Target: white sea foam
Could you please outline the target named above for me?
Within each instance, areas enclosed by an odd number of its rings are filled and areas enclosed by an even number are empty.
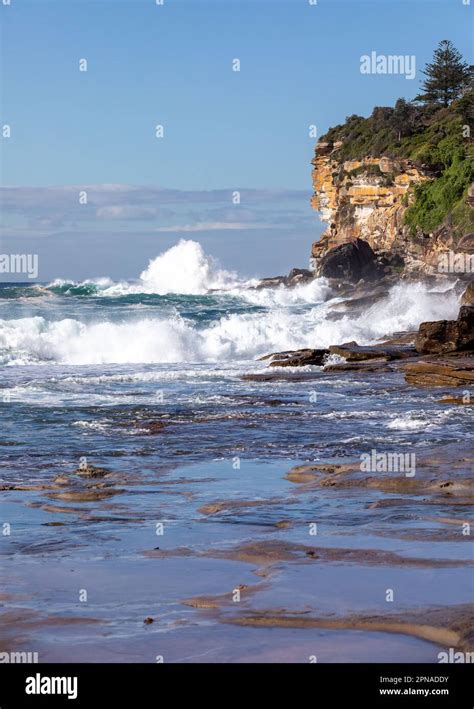
[[[114,283],[112,279],[108,277],[101,277],[103,278],[88,279],[80,283],[77,283],[66,279],[58,278],[54,280],[48,284],[48,288],[69,286],[86,285],[93,285],[100,289],[106,289],[114,285]]]
[[[266,307],[282,307],[322,303],[330,297],[331,289],[326,279],[320,278],[307,283],[290,288],[281,285],[274,288],[265,288],[257,289],[241,288],[232,290],[231,293],[239,296],[251,304]]]
[[[384,335],[399,331],[416,329],[421,321],[455,318],[459,306],[457,297],[453,292],[433,293],[426,284],[402,282],[392,288],[387,297],[377,302],[360,315],[347,314],[337,319],[332,318],[331,303],[340,301],[331,297],[331,290],[326,279],[316,279],[309,283],[291,288],[281,287],[257,290],[233,273],[221,270],[196,241],[183,240],[153,260],[142,274],[138,284],[120,283],[112,285],[109,279],[98,279],[94,282],[102,295],[120,295],[145,292],[156,293],[203,294],[211,290],[224,291],[241,300],[243,312],[223,314],[205,327],[198,327],[194,321],[183,318],[179,314],[141,317],[135,309],[130,309],[128,317],[119,321],[111,310],[108,321],[98,317],[95,321],[82,321],[80,301],[77,307],[78,318],[48,319],[39,316],[0,321],[0,362],[7,364],[54,363],[78,365],[104,364],[244,361],[253,359],[268,352],[309,347],[319,348],[355,339],[360,344],[370,344]],[[256,312],[252,306],[263,308]]]
[[[212,290],[218,290],[225,289],[237,284],[238,278],[236,274],[220,269],[212,257],[206,255],[201,245],[193,240],[181,240],[180,242],[150,262],[146,270],[142,272],[140,279],[146,291],[163,294],[169,293],[190,294],[202,294]]]
[[[256,284],[256,280],[240,279],[236,273],[222,269],[214,258],[206,254],[201,245],[197,241],[181,239],[178,243],[151,260],[136,282],[121,281],[115,282],[108,277],[90,279],[80,282],[63,279],[56,279],[48,285],[48,288],[69,286],[77,287],[94,285],[97,290],[97,296],[116,297],[138,294],[155,294],[159,295],[176,294],[201,295],[217,290],[226,291]]]
[[[394,420],[387,424],[387,428],[394,430],[409,430],[407,431],[420,430],[425,429],[431,425],[429,420],[418,419],[403,415],[394,419]]]
[[[70,425],[74,426],[95,431],[104,431],[111,425],[108,423],[95,422],[93,421],[81,420],[74,422]]]
[[[448,421],[452,422],[453,419],[461,419],[468,415],[469,417],[469,412],[463,407],[457,407],[455,408],[444,408],[439,411],[432,411],[418,410],[408,411],[398,416],[396,416],[387,424],[387,428],[392,430],[407,431],[426,430],[431,431],[443,425]]]
[[[348,315],[338,320],[328,319],[328,302],[296,310],[291,305],[270,307],[264,312],[233,313],[222,317],[202,330],[178,315],[166,318],[153,317],[123,321],[101,321],[90,323],[71,318],[49,321],[42,317],[33,317],[14,320],[0,320],[0,361],[19,364],[51,361],[66,364],[206,362],[228,360],[250,360],[267,352],[308,347],[322,347],[355,339],[361,344],[368,344],[390,332],[415,329],[422,321],[456,317],[458,305],[456,297],[450,293],[441,296],[433,296],[425,284],[417,283],[396,285],[387,297],[375,304],[358,317]]]

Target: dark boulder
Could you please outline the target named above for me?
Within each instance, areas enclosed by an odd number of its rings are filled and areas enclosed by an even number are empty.
[[[291,287],[312,281],[315,277],[315,273],[307,269],[293,268],[287,276],[279,276],[264,278],[260,280],[256,287],[257,289],[266,288],[272,288],[282,286]]]
[[[422,323],[415,340],[415,346],[417,351],[422,354],[440,354],[450,352],[474,350],[474,306],[465,305],[461,307],[457,320],[450,321],[446,320]]]
[[[330,352],[326,349],[302,349],[300,350],[289,351],[278,353],[273,353],[260,358],[262,360],[271,359],[269,367],[293,367],[310,365],[323,366],[325,358]]]
[[[307,269],[293,268],[288,275],[286,279],[287,285],[292,286],[302,283],[307,283],[315,279],[315,273]]]
[[[385,264],[393,268],[402,268],[406,265],[404,259],[400,253],[393,251],[386,251],[378,254],[379,259]]]
[[[321,258],[318,264],[318,275],[330,278],[334,278],[343,279],[355,283],[362,279],[369,280],[374,280],[380,277],[383,273],[383,269],[377,261],[376,256],[369,244],[363,240],[359,238],[355,240],[338,246],[332,249]]]
[[[275,277],[269,277],[261,279],[257,285],[256,284],[256,289],[269,288],[279,287],[281,285],[286,285],[286,276],[277,276]]]

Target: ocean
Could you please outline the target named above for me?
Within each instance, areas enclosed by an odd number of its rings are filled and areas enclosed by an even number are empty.
[[[221,607],[222,595],[243,592],[233,610],[346,616],[350,613],[387,613],[386,588],[396,589],[392,613],[469,603],[473,588],[465,535],[441,519],[464,518],[464,507],[447,508],[445,501],[422,506],[426,489],[397,505],[401,493],[371,486],[326,487],[291,482],[285,475],[298,464],[345,465],[374,450],[415,454],[426,475],[467,475],[471,462],[463,462],[462,451],[472,450],[471,406],[446,405],[437,390],[410,387],[399,372],[363,376],[316,367],[286,368],[282,378],[268,379],[255,376],[270,371],[260,357],[273,352],[353,341],[368,345],[387,335],[416,329],[422,321],[457,317],[460,294],[447,283],[400,281],[362,311],[347,312],[335,285],[321,278],[297,287],[256,288],[257,282],[223,270],[193,241],[184,241],[154,259],[136,280],[118,282],[105,278],[74,282],[64,279],[47,284],[3,283],[0,287],[0,356],[1,460],[4,603],[18,614],[6,636],[17,649],[19,636],[26,650],[39,651],[41,661],[156,661],[156,655],[175,661],[300,661],[315,653],[327,661],[435,661],[439,647],[409,633],[405,637],[368,629],[298,630],[286,627],[247,628]],[[281,545],[272,562],[260,545]],[[304,546],[316,543],[320,549],[312,561]],[[317,538],[307,529],[316,523]],[[241,551],[251,543],[255,552]]]

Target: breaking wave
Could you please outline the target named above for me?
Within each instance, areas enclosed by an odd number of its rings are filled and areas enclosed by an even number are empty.
[[[214,258],[206,254],[198,242],[182,239],[178,243],[149,262],[148,266],[141,274],[137,283],[121,282],[115,283],[109,278],[94,279],[78,283],[61,280],[54,281],[49,286],[53,291],[71,295],[94,295],[110,297],[117,297],[138,294],[148,294],[165,295],[172,294],[201,295],[214,291],[228,290],[248,285],[250,282],[239,279],[236,273],[221,269]]]
[[[81,318],[81,309],[77,308],[77,318],[47,318],[40,315],[0,321],[0,362],[7,364],[61,363],[75,365],[102,364],[242,361],[250,360],[272,351],[313,347],[317,348],[352,340],[367,345],[390,333],[415,329],[423,321],[457,317],[458,297],[452,293],[435,294],[423,283],[401,283],[393,287],[387,296],[358,315],[349,314],[333,319],[330,306],[335,302],[325,282],[318,279],[309,284],[292,289],[250,290],[240,292],[242,307],[238,313],[229,313],[224,300],[220,309],[213,308],[212,316],[204,323],[178,312],[137,318],[137,311],[132,308],[126,318],[103,320],[103,309],[99,308],[94,321],[87,310],[87,320]],[[261,306],[256,312],[255,303]]]

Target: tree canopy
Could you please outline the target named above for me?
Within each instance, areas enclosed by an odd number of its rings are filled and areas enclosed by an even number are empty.
[[[472,73],[470,67],[463,59],[462,55],[449,40],[442,40],[439,44],[434,53],[433,61],[425,66],[423,73],[427,78],[422,82],[422,92],[415,100],[427,104],[433,104],[447,107],[455,100],[461,97],[464,91],[468,87]]]

